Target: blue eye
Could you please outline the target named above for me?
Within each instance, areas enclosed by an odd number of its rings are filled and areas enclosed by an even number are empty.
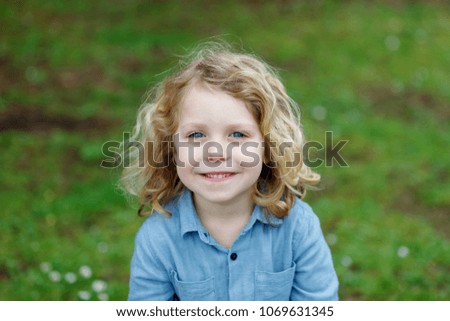
[[[239,132],[233,132],[232,135],[233,138],[243,138],[245,135],[243,133]]]
[[[196,139],[204,137],[203,133],[199,132],[194,132],[192,133],[187,137]]]

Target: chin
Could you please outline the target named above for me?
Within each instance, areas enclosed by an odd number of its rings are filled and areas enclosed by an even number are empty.
[[[219,204],[226,204],[234,201],[240,198],[246,192],[238,193],[229,193],[225,192],[213,193],[207,193],[209,194],[194,192],[194,194],[196,194],[200,197],[208,201],[209,202]]]

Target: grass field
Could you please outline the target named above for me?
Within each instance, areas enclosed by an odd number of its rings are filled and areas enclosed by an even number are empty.
[[[261,4],[256,1],[223,3],[192,1],[28,1],[0,2],[0,212],[0,300],[123,300],[127,297],[129,268],[135,234],[142,221],[136,214],[136,202],[127,200],[116,187],[119,171],[100,167],[103,142],[121,139],[123,131],[129,131],[146,90],[166,75],[166,70],[176,65],[178,55],[213,36],[219,36],[260,56],[278,68],[291,96],[301,105],[305,131],[309,140],[324,142],[326,131],[333,131],[334,141],[349,140],[341,152],[349,166],[321,166],[315,169],[323,176],[321,191],[309,192],[306,199],[321,219],[323,229],[331,248],[341,285],[341,300],[450,300],[450,156],[449,152],[450,88],[450,6],[444,1],[315,1],[274,1]]]

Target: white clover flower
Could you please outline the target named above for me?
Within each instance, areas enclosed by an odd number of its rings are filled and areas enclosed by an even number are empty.
[[[97,244],[97,250],[101,253],[106,253],[108,250],[108,246],[105,242],[101,242]]]
[[[79,271],[80,275],[84,278],[90,278],[92,275],[92,270],[89,266],[85,265],[84,265],[80,267]]]
[[[77,278],[76,274],[72,272],[69,272],[65,274],[64,278],[67,283],[72,284],[76,282]]]
[[[53,282],[60,282],[61,280],[61,273],[57,271],[50,271],[48,275],[49,275],[49,279]]]
[[[97,296],[100,301],[108,301],[109,299],[109,298],[108,294],[104,293],[99,293]]]
[[[327,109],[322,106],[319,105],[312,108],[312,116],[315,120],[320,121],[326,120],[325,119],[327,115]]]
[[[97,293],[105,291],[107,287],[107,283],[105,281],[101,280],[95,280],[92,284],[92,289]]]
[[[331,233],[329,233],[326,237],[327,243],[330,245],[332,245],[336,244],[337,240],[337,236],[335,234]]]
[[[394,35],[390,35],[385,38],[385,44],[388,50],[392,51],[396,51],[399,49],[400,45],[400,41],[398,37]]]
[[[345,267],[349,267],[351,266],[353,262],[351,257],[349,256],[343,256],[341,260],[341,264]]]
[[[90,300],[91,296],[91,293],[87,291],[78,291],[78,297],[82,300]]]
[[[49,273],[51,270],[51,264],[48,262],[42,262],[40,265],[40,270],[44,273]]]
[[[397,251],[397,254],[400,258],[404,258],[409,255],[409,248],[405,246],[400,246]]]

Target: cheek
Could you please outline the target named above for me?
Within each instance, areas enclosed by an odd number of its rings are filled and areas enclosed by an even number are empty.
[[[177,166],[176,169],[178,177],[183,185],[192,190],[193,188],[193,181],[192,168]]]
[[[245,143],[234,150],[235,154],[234,160],[240,163],[242,167],[246,167],[248,168],[253,167],[258,168],[262,168],[264,149],[260,143],[252,142],[248,142],[250,143]]]
[[[186,185],[186,183],[188,180],[189,175],[189,171],[186,167],[178,166],[176,168],[177,174],[179,178],[182,182],[182,183]]]
[[[184,167],[198,167],[200,162],[202,158],[202,149],[203,148],[195,146],[186,144],[185,145],[179,146],[176,148],[175,153],[175,158],[177,165],[177,166]]]

